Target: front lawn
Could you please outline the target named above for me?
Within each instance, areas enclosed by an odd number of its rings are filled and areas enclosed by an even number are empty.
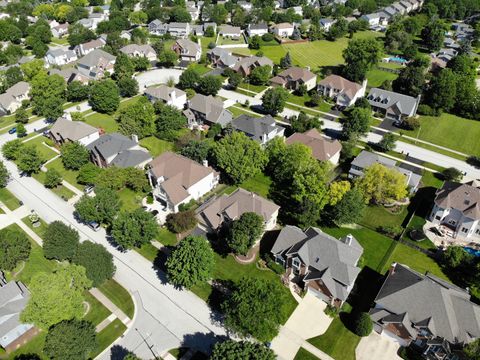
[[[203,75],[211,71],[213,69],[208,67],[204,64],[194,63],[188,66],[189,69],[192,69],[200,75]]]
[[[45,162],[53,158],[59,154],[57,153],[42,143],[44,143],[46,139],[44,136],[39,136],[31,140],[25,142],[23,143],[27,146],[31,146],[35,147],[40,156]]]
[[[267,89],[267,86],[263,85],[256,85],[248,83],[243,82],[238,85],[238,88],[243,89],[257,93],[259,93]]]
[[[48,225],[44,220],[40,219],[39,218],[40,226],[34,227],[33,226],[32,222],[30,221],[29,216],[27,216],[22,219],[22,220],[25,224],[41,238],[43,238],[44,233]]]
[[[136,209],[141,207],[141,201],[145,194],[139,194],[128,188],[125,188],[119,191],[118,190],[118,194],[122,204],[121,209],[127,211],[132,211]]]
[[[104,329],[97,334],[97,345],[91,356],[92,360],[96,357],[111,344],[127,330],[127,327],[117,318]]]
[[[458,151],[471,155],[480,155],[480,141],[477,140],[480,138],[480,122],[463,118],[447,113],[443,113],[440,117],[424,116],[420,116],[420,122],[421,126],[420,130],[408,131],[402,131],[408,135],[414,137],[418,135],[419,139],[426,141]]]
[[[89,305],[89,310],[87,314],[83,318],[83,319],[91,322],[96,326],[99,324],[109,316],[112,313],[89,292],[85,290],[84,295],[85,300]]]
[[[314,355],[309,352],[303,348],[300,348],[295,356],[294,360],[317,360],[318,358]]]
[[[20,207],[20,204],[18,199],[6,188],[0,188],[0,201],[3,202],[6,207],[12,211]]]
[[[106,296],[132,320],[134,314],[135,308],[132,298],[127,290],[124,288],[114,280],[111,278],[97,288]]]
[[[444,181],[439,178],[439,176],[433,173],[428,171],[424,171],[424,173],[422,177],[421,182],[423,185],[423,187],[433,187],[438,189],[442,187],[444,182]]]
[[[106,133],[110,133],[118,131],[118,124],[114,117],[110,115],[94,112],[89,115],[85,116],[85,123],[97,128],[103,129]]]
[[[407,206],[399,207],[397,214],[393,212],[388,209],[381,206],[370,205],[365,209],[363,217],[359,224],[368,227],[373,230],[377,230],[380,226],[401,226],[408,214]]]
[[[157,237],[157,241],[164,245],[165,246],[175,246],[178,242],[178,241],[175,234],[171,232],[170,232],[167,228],[163,227],[159,229],[159,234]]]
[[[173,143],[160,139],[154,136],[150,136],[145,138],[144,138],[139,141],[140,145],[147,149],[151,154],[154,158],[155,157],[161,154],[166,151],[173,151],[174,146]]]
[[[85,185],[79,184],[77,181],[78,171],[66,169],[63,165],[61,158],[59,158],[46,165],[47,170],[48,169],[54,169],[56,170],[61,174],[62,178],[70,184],[83,191],[85,187]]]
[[[48,188],[63,200],[67,201],[74,196],[75,196],[75,193],[69,189],[62,185],[60,185],[54,188]],[[43,184],[45,184],[46,176],[46,172],[40,171],[37,173],[32,175],[35,179]]]

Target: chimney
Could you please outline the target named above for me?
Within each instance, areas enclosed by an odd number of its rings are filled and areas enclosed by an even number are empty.
[[[202,165],[205,167],[208,167],[208,159],[207,161],[206,159],[202,161]]]
[[[132,134],[131,137],[132,141],[133,141],[138,144],[138,135],[134,134]]]
[[[395,271],[397,263],[396,262],[392,264],[389,270],[389,275],[391,275],[395,274]]]
[[[353,238],[354,237],[350,234],[348,234],[345,238],[345,244],[349,246],[351,246]]]

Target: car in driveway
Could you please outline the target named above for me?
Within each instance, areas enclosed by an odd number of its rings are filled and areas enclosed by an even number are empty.
[[[88,222],[87,225],[89,227],[96,232],[100,230],[100,224],[94,221],[90,221],[92,222]]]
[[[17,128],[15,127],[11,128],[8,132],[9,134],[13,134],[17,132]]]
[[[94,185],[87,185],[86,187],[85,185],[84,192],[86,194],[90,194],[94,189]]]

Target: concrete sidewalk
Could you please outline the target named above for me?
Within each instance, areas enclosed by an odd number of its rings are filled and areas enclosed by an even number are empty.
[[[88,291],[98,300],[109,310],[126,325],[128,326],[131,321],[131,319],[99,290],[97,288],[93,288]]]

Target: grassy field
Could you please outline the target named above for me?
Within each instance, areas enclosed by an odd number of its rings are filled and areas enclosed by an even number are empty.
[[[247,111],[247,109],[240,105],[236,105],[238,106],[232,106],[227,109],[232,113],[233,117],[234,118],[235,118],[241,115],[245,114],[252,117],[261,117],[261,115],[255,113],[251,111],[253,110]]]
[[[0,201],[4,203],[7,208],[13,211],[14,210],[20,207],[19,200],[6,188],[0,188]]]
[[[271,58],[273,61],[278,63],[279,59],[288,51],[292,55],[293,64],[303,67],[309,66],[313,72],[314,71],[323,66],[337,66],[343,63],[342,51],[346,48],[350,39],[346,37],[334,41],[322,40],[312,42],[280,45],[283,50],[283,55],[281,50],[270,50],[270,48],[275,49],[275,46],[262,47],[261,49],[266,56],[270,57],[270,51],[276,51]],[[383,33],[369,31],[355,33],[354,38],[375,38],[382,37]]]
[[[387,209],[381,206],[377,206],[371,205],[364,211],[364,215],[362,219],[359,224],[370,228],[375,230],[381,226],[401,226],[403,222],[408,214],[407,206],[402,207],[399,213],[392,213]]]
[[[83,190],[85,186],[77,182],[78,171],[70,170],[64,168],[61,158],[59,158],[46,165],[47,169],[51,169],[52,168],[57,170],[61,175],[63,179],[80,190],[84,191]]]
[[[31,146],[35,147],[41,158],[45,161],[47,161],[53,158],[58,155],[57,153],[42,143],[47,139],[43,136],[39,136],[35,138],[24,143],[26,147],[27,146]]]
[[[425,171],[422,177],[421,182],[422,183],[424,187],[431,187],[440,188],[444,185],[443,184],[444,181],[431,172],[427,171]]]
[[[374,68],[369,71],[368,71],[366,76],[368,81],[367,86],[371,88],[381,86],[383,82],[387,80],[391,81],[395,80],[398,76],[398,74],[396,74],[382,70],[377,68]]]
[[[420,116],[420,122],[421,126],[420,131],[404,131],[404,133],[415,138],[418,134],[419,138],[426,141],[471,155],[480,155],[480,141],[477,140],[480,138],[480,122],[463,118],[447,113],[443,113],[440,117]]]
[[[114,341],[124,333],[128,328],[118,319],[116,319],[111,323],[104,329],[97,334],[97,345],[91,356],[92,359],[96,357]]]
[[[153,157],[155,157],[161,154],[166,151],[172,151],[174,147],[172,143],[164,140],[158,139],[158,138],[154,136],[149,136],[151,137],[147,137],[140,140],[140,145],[144,147],[151,153]]]
[[[133,318],[135,307],[132,299],[128,291],[121,286],[114,280],[110,279],[97,288],[107,297],[130,318]]]

